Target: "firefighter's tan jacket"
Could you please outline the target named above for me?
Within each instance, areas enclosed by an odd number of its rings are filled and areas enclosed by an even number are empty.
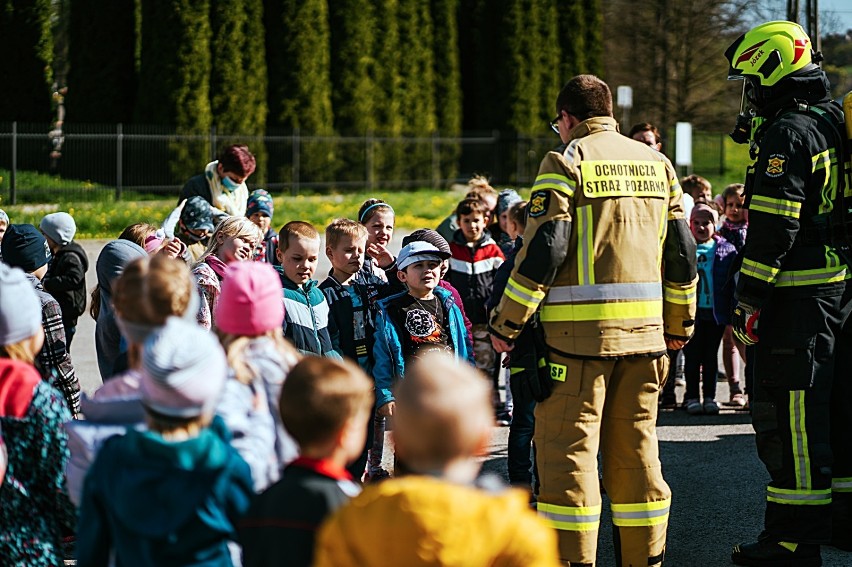
[[[508,340],[517,337],[526,321],[539,309],[548,347],[560,354],[583,357],[615,357],[664,352],[664,337],[687,339],[692,335],[696,306],[695,245],[683,216],[681,189],[670,161],[660,153],[619,133],[614,119],[600,116],[580,123],[572,131],[564,153],[550,152],[543,160],[530,197],[524,247],[520,250],[501,302],[491,315],[490,330]]]

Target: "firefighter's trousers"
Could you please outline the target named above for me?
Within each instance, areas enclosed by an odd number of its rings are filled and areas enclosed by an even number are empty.
[[[751,400],[758,455],[766,467],[771,479],[766,492],[765,536],[776,540],[801,543],[824,544],[831,542],[833,528],[835,540],[848,541],[852,534],[852,324],[849,317],[851,304],[849,286],[843,297],[790,297],[777,290],[767,306],[763,307],[758,326],[759,341],[754,348],[754,391]]]
[[[604,484],[611,501],[616,559],[620,567],[643,567],[662,564],[671,497],[670,489],[662,477],[656,433],[657,403],[659,391],[667,373],[668,356],[631,358],[620,360],[584,360],[565,358],[550,353],[548,357],[556,383],[551,397],[537,405],[535,438],[538,470],[541,477],[538,511],[557,529],[561,559],[576,563],[594,564],[601,511],[601,499],[597,461],[598,450],[602,453]]]

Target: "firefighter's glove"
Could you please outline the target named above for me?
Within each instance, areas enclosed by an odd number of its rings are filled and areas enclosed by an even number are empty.
[[[760,313],[760,309],[754,307],[739,301],[733,312],[732,320],[733,334],[740,341],[747,346],[753,345],[757,343],[759,339],[757,333]]]

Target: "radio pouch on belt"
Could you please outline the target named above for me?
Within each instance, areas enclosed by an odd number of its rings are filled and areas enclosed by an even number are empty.
[[[532,329],[533,333],[535,359],[537,372],[536,373],[536,387],[533,392],[534,398],[537,402],[543,401],[550,397],[553,389],[553,381],[550,368],[547,362],[547,354],[548,350],[544,336],[543,326],[536,321]]]
[[[522,396],[540,402],[546,400],[551,394],[553,387],[553,381],[550,375],[550,368],[547,362],[547,348],[544,338],[543,329],[536,314],[527,324],[515,344],[515,348],[510,355],[510,368],[512,388],[517,388]]]

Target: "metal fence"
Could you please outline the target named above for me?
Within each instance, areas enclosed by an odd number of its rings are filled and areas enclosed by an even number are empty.
[[[258,160],[258,169],[250,179],[252,187],[264,187],[275,193],[311,191],[364,189],[441,188],[483,173],[498,185],[530,186],[543,155],[560,142],[554,135],[537,138],[496,133],[471,133],[462,137],[430,136],[418,137],[384,136],[369,132],[361,136],[310,136],[299,131],[273,132],[265,136],[222,135],[215,128],[203,133],[177,133],[173,129],[151,126],[66,124],[61,130],[46,124],[0,123],[0,195],[10,203],[142,199],[174,196],[191,175],[199,174],[223,146],[233,143],[247,143]],[[693,144],[695,156],[701,156],[702,166],[725,170],[724,144],[718,134],[698,134]]]

